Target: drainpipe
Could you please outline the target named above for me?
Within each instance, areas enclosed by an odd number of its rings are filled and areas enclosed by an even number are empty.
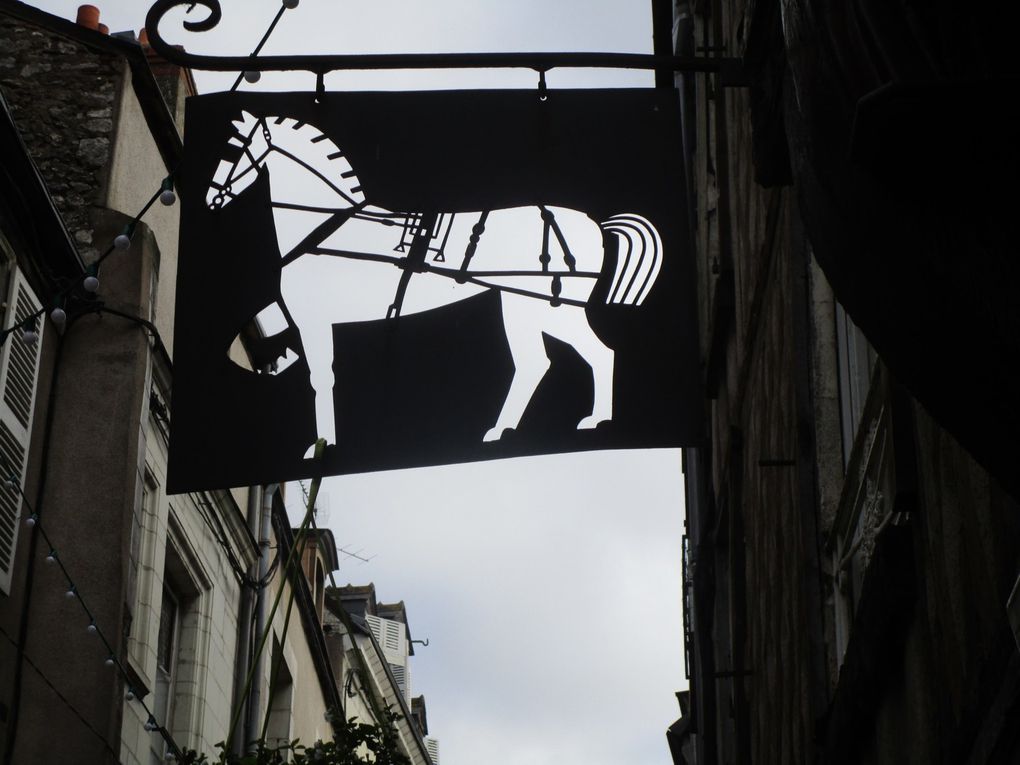
[[[240,704],[245,704],[246,700],[241,698],[249,664],[252,639],[252,616],[255,603],[256,593],[250,586],[242,585],[239,598],[237,626],[238,634],[234,673],[234,685],[232,711]],[[247,524],[253,539],[260,540],[260,509],[263,491],[260,486],[249,487],[246,513]],[[239,719],[231,737],[234,754],[239,756],[243,755],[247,739],[245,725],[248,715],[243,713]],[[248,568],[248,576],[252,579],[257,578],[262,552],[260,547],[260,558]]]
[[[259,539],[260,556],[258,564],[258,580],[261,581],[267,576],[271,561],[271,552],[270,540],[272,520],[272,508],[273,498],[280,484],[270,484],[263,489]],[[260,731],[257,719],[261,706],[262,688],[261,684],[264,662],[264,650],[254,661],[255,668],[252,681],[245,724],[243,746],[256,739]],[[266,611],[268,587],[263,587],[258,590],[255,611],[255,636],[261,636],[266,628]]]

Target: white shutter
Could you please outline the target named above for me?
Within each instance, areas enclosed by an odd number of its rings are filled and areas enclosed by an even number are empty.
[[[377,642],[382,646],[382,640],[381,619],[375,615],[368,614],[365,618]]]
[[[376,640],[385,653],[398,656],[402,656],[407,653],[406,642],[406,627],[400,622],[366,614],[366,620]]]
[[[389,667],[397,684],[400,695],[404,698],[406,704],[410,705],[409,694],[409,685],[406,667],[392,662],[388,662]]]
[[[391,620],[382,620],[384,628],[383,645],[384,650],[394,653],[402,653],[403,641],[404,627],[401,623]]]
[[[439,743],[437,739],[432,737],[426,736],[424,742],[428,753],[433,765],[439,765]]]
[[[2,481],[14,478],[23,489],[31,427],[34,412],[42,336],[45,320],[41,318],[38,322],[39,342],[32,346],[25,345],[17,331],[8,337],[0,349],[0,456],[0,470]],[[0,484],[0,591],[9,594],[22,504],[19,492]],[[13,269],[4,322],[5,329],[15,326],[40,308],[41,304],[20,272]]]

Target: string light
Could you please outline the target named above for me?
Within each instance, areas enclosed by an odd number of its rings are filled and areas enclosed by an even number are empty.
[[[135,225],[157,199],[165,206],[172,206],[177,200],[171,172],[161,183],[160,188],[96,261],[87,267],[80,283],[84,291],[95,294],[99,286],[99,264],[114,251],[124,251],[130,248]],[[59,565],[69,584],[64,596],[69,600],[78,600],[89,616],[90,620],[86,628],[89,633],[97,635],[110,652],[104,662],[106,666],[117,667],[126,684],[129,680],[128,673],[116,658],[108,641],[101,631],[79,594],[78,590],[64,564],[58,557],[55,549],[50,544],[50,550],[44,560],[47,565]],[[128,684],[124,699],[129,702],[137,700],[148,715],[143,727],[148,731],[159,731],[168,746],[168,751],[165,757],[168,761],[177,760],[180,753],[180,748],[166,729],[160,727],[151,711],[142,699],[138,699],[133,688]],[[22,330],[22,340],[29,346],[35,345],[39,339],[37,320],[47,312],[45,306],[25,319],[20,326]],[[73,284],[63,290],[49,311],[50,320],[59,328],[63,328],[67,321],[67,314],[62,304],[65,297],[71,293]],[[23,504],[30,507],[16,475],[9,475],[3,483],[9,490],[17,491]],[[41,533],[46,543],[50,541],[35,512],[31,512],[25,519],[25,524]],[[261,80],[261,73],[257,71],[243,72],[243,78],[251,84]],[[295,9],[300,0],[282,0],[282,9]],[[15,326],[0,332],[0,344],[19,326]],[[275,27],[279,13],[256,51],[255,56]],[[0,460],[6,463],[7,459],[0,455]]]
[[[131,235],[125,228],[124,232],[113,238],[113,247],[122,252],[131,246]]]
[[[26,319],[22,326],[22,341],[29,346],[33,346],[39,341],[39,335],[36,324],[36,318],[33,316]]]
[[[159,733],[174,756],[179,759],[181,751],[169,731],[158,725],[152,711],[143,699],[137,697],[126,668],[117,658],[113,647],[97,623],[95,618],[82,597],[68,570],[60,559],[37,513],[33,510],[16,477],[13,476],[5,481],[10,490],[17,493],[21,504],[28,512],[25,522],[41,535],[44,543],[50,548],[45,560],[47,564],[57,564],[69,585],[64,596],[69,600],[77,600],[88,618],[86,628],[87,632],[98,637],[108,652],[103,664],[117,669],[126,688],[125,701],[138,701],[147,716],[146,730]],[[5,469],[10,470],[10,465],[6,457],[0,454],[0,463]]]
[[[164,180],[161,186],[161,191],[159,197],[160,202],[165,206],[172,206],[176,201],[176,195],[173,188],[173,183],[172,176],[168,176]]]
[[[87,268],[86,273],[87,274],[83,280],[82,285],[85,290],[90,293],[95,293],[98,289],[99,285],[98,272],[98,264],[94,263]]]

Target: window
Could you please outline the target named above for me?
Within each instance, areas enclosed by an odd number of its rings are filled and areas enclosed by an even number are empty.
[[[270,688],[268,715],[268,724],[266,730],[266,744],[276,746],[288,743],[290,739],[293,693],[293,679],[278,639],[274,635],[271,668],[272,674]]]
[[[137,627],[135,626],[138,613],[139,589],[145,587],[146,581],[142,576],[143,560],[142,541],[146,529],[147,517],[154,519],[157,511],[159,486],[150,470],[146,469],[141,488],[141,498],[135,505],[132,515],[129,540],[127,579],[125,596],[127,620],[126,628],[127,634],[137,643],[140,628],[144,628],[144,622]]]
[[[13,479],[23,489],[27,464],[28,449],[35,406],[41,343],[44,321],[36,325],[41,339],[32,345],[25,344],[15,332],[0,348],[0,471],[3,480]],[[41,304],[21,272],[9,265],[10,261],[0,257],[0,288],[5,299],[0,311],[5,329],[16,325],[38,310]],[[8,490],[0,491],[0,591],[9,595],[22,505],[18,491]]]
[[[877,361],[877,356],[862,332],[853,322],[842,307],[837,302],[836,309],[836,323],[839,372],[839,394],[841,421],[841,431],[844,459],[844,467],[848,464],[851,452],[870,388],[872,375]]]
[[[179,630],[180,598],[167,583],[163,584],[157,645],[157,661],[155,683],[153,695],[153,713],[157,722],[162,722],[171,730],[173,717],[174,685],[178,674],[179,654],[178,648],[179,638]],[[152,765],[165,765],[167,751],[165,742],[161,735],[157,732],[152,734],[150,747]]]
[[[162,585],[156,594],[159,599],[158,628],[154,637],[156,665],[153,681],[153,714],[157,722],[165,727],[182,746],[195,746],[200,742],[203,714],[200,708],[206,661],[210,598],[205,596],[209,586],[190,550],[183,539],[170,507],[167,542]],[[166,750],[161,736],[153,734],[150,745],[152,763],[165,763]]]

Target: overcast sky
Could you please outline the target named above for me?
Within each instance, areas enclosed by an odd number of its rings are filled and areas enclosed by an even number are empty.
[[[341,546],[371,559],[367,564],[342,556],[339,583],[375,583],[381,601],[405,600],[414,639],[430,639],[429,647],[417,646],[411,669],[413,690],[426,695],[430,733],[440,739],[442,765],[667,765],[670,761],[664,732],[679,713],[673,693],[683,688],[680,551],[683,522],[682,476],[678,449],[564,455],[326,479],[321,504]],[[651,52],[650,0],[377,0],[355,3],[332,0],[302,0],[297,10],[287,12],[264,53],[423,52],[556,50]],[[223,0],[224,17],[217,32],[191,36],[167,21],[164,37],[195,52],[242,54],[254,47],[279,6],[272,0]],[[536,87],[534,72],[439,72],[334,73],[326,78],[327,89],[404,89],[474,87]],[[551,71],[549,88],[579,86],[630,87],[652,84],[648,73],[601,71]],[[111,31],[139,30],[149,3],[142,0],[110,0],[97,3]],[[304,90],[315,86],[309,74],[266,74],[254,89]],[[78,0],[35,0],[32,5],[73,20]],[[202,93],[229,88],[233,75],[195,73]]]

